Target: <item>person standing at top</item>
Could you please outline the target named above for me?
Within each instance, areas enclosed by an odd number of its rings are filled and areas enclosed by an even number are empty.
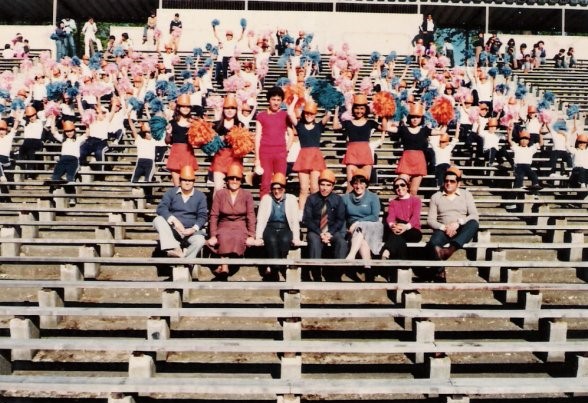
[[[81,30],[84,35],[84,55],[92,56],[94,52],[94,42],[96,45],[96,50],[102,52],[102,46],[101,42],[97,39],[96,34],[98,29],[93,17],[90,17]]]
[[[431,14],[428,14],[424,20],[420,27],[420,32],[422,36],[425,48],[428,50],[430,45],[430,43],[434,43],[434,35],[436,27]]]
[[[174,18],[170,21],[169,32],[173,46],[174,53],[177,52],[181,35],[181,31],[183,27],[182,22],[179,17],[179,13],[175,13]]]
[[[232,30],[225,30],[225,41],[219,38],[215,25],[213,25],[213,34],[219,45],[218,56],[221,60],[219,75],[221,76],[217,78],[218,85],[222,87],[224,79],[228,78],[229,68],[229,62],[231,57],[235,56],[235,51],[239,42],[244,38],[245,27],[242,28],[238,38],[235,38]]]
[[[143,40],[142,42],[144,45],[147,41],[148,37],[148,31],[150,30],[152,31],[153,39],[153,44],[156,45],[156,39],[154,34],[157,24],[157,19],[156,12],[155,10],[151,10],[151,12],[144,27],[143,34]]]
[[[77,26],[75,20],[69,17],[65,17],[62,21],[64,25],[64,31],[66,35],[65,46],[66,44],[66,55],[70,57],[76,56],[76,49],[74,36],[77,30]]]

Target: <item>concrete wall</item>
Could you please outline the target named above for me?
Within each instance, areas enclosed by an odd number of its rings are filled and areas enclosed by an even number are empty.
[[[54,41],[49,38],[54,29],[52,25],[37,26],[33,25],[0,25],[0,45],[2,50],[5,44],[10,42],[15,37],[17,33],[23,34],[23,38],[29,40],[31,49],[51,49],[53,53],[55,49]]]

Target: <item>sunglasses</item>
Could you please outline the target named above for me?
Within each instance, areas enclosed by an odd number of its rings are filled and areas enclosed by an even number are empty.
[[[226,107],[223,109],[228,110],[235,110],[238,108],[234,107]]]
[[[447,183],[457,183],[457,180],[453,179],[445,179],[444,182]]]
[[[187,182],[195,182],[195,180],[194,179],[190,179],[180,178],[180,181]]]
[[[226,178],[228,182],[229,181],[236,180],[238,181],[241,181],[241,178],[239,177],[234,176],[230,176]]]
[[[393,189],[397,190],[397,189],[401,188],[405,188],[408,186],[404,183],[401,183],[393,185]]]
[[[64,133],[71,133],[75,132],[75,130],[65,130]]]
[[[275,186],[277,187],[272,187],[271,190],[284,190],[284,188],[280,186]]]

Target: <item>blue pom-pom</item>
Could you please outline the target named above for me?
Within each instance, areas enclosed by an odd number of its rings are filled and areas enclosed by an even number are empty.
[[[210,52],[212,50],[213,46],[211,43],[206,43],[205,47],[206,51]]]
[[[554,104],[552,103],[555,102],[555,94],[549,91],[545,91],[544,96],[543,94],[543,99],[550,103],[550,104]]]
[[[424,117],[424,121],[425,125],[430,127],[434,128],[438,126],[438,123],[434,118],[430,112],[430,111],[427,110],[425,113]]]
[[[313,33],[310,33],[306,34],[303,40],[303,44],[301,45],[305,48],[309,48],[310,47],[310,43],[312,42],[314,35]]]
[[[393,117],[393,120],[397,122],[401,121],[406,117],[408,116],[408,112],[409,112],[405,104],[402,99],[402,94],[401,92],[400,96],[394,96],[396,108],[395,109],[395,113]],[[406,89],[402,92],[406,93]]]
[[[485,52],[481,52],[479,56],[480,63],[481,62],[483,62],[487,61],[488,57],[487,53]]]
[[[277,66],[281,68],[285,68],[287,67],[287,63],[290,57],[287,53],[283,53],[278,59],[277,62]]]
[[[96,52],[89,60],[89,62],[88,67],[92,70],[98,70],[101,68],[101,64],[102,56],[100,52]]]
[[[73,56],[71,60],[72,65],[75,66],[79,67],[81,65],[81,61],[77,56]]]
[[[552,124],[552,126],[553,130],[557,132],[560,131],[566,132],[568,130],[567,127],[566,121],[562,119],[558,119],[557,121]]]
[[[418,83],[419,88],[425,90],[426,90],[430,87],[431,83],[431,80],[427,78]]]
[[[160,116],[154,116],[149,120],[149,124],[151,131],[152,138],[158,141],[162,140],[164,138],[168,122],[164,117]]]
[[[488,53],[488,59],[489,63],[493,65],[496,61],[497,57],[495,54],[490,53],[489,55]]]
[[[283,87],[290,84],[290,80],[288,78],[284,77],[280,77],[276,82],[276,86],[279,87]]]
[[[419,68],[415,68],[412,70],[412,74],[415,80],[419,80],[420,82],[421,76],[421,72]]]
[[[510,77],[512,74],[512,69],[510,67],[506,66],[504,66],[501,70],[502,75],[505,77]]]
[[[197,73],[197,77],[200,78],[202,77],[207,73],[207,69],[205,68],[200,68]]]
[[[157,97],[155,93],[152,91],[148,91],[145,93],[144,100],[146,102],[150,102]]]
[[[156,93],[161,94],[166,94],[169,86],[169,81],[163,80],[158,80],[156,83],[155,87]]]
[[[569,120],[570,119],[574,118],[574,116],[578,114],[580,110],[579,105],[575,104],[572,104],[571,106],[570,104],[566,110],[566,114]]]
[[[404,60],[405,64],[409,65],[413,63],[414,60],[412,56],[408,55],[410,56],[406,56]]]
[[[333,86],[326,80],[321,79],[317,79],[311,89],[311,95],[317,104],[318,105],[326,110],[331,110],[338,106],[344,105],[345,99],[344,95]]]
[[[282,43],[285,45],[291,44],[295,43],[295,41],[293,37],[288,34],[287,34],[282,37]]]
[[[181,94],[190,94],[194,93],[195,89],[193,84],[191,83],[185,83],[180,87],[179,92]]]
[[[140,111],[144,106],[143,102],[142,102],[135,97],[130,97],[127,102],[131,109],[135,111]]]
[[[169,81],[166,93],[168,100],[175,100],[179,96],[178,89],[175,83]]]
[[[515,91],[515,98],[519,100],[523,99],[526,95],[528,91],[528,90],[525,85],[521,84],[522,83],[517,83],[517,87]]]
[[[497,68],[493,67],[488,70],[488,75],[494,78],[496,78],[496,76],[498,72]]]
[[[5,112],[6,108],[4,105],[0,104],[0,113],[1,113]]]
[[[11,109],[14,110],[24,110],[25,108],[24,100],[23,100],[19,98],[15,98],[12,102],[11,105]]]
[[[10,99],[10,95],[9,91],[2,89],[0,89],[0,98],[7,99],[5,100]]]
[[[426,91],[421,97],[421,100],[427,107],[432,105],[433,102],[437,95],[437,91],[435,90],[428,90],[430,91]]]
[[[122,46],[118,45],[114,47],[112,52],[113,56],[118,57],[124,57],[126,54],[126,52]]]
[[[183,80],[186,80],[191,78],[192,76],[192,72],[188,70],[184,70],[181,72],[181,76]]]
[[[245,18],[241,18],[240,20],[240,24],[243,29],[245,29],[247,26],[247,20]]]
[[[391,51],[387,56],[385,60],[386,65],[387,64],[391,62],[396,60],[397,56],[397,55],[396,51]]]
[[[540,111],[545,110],[549,110],[551,106],[551,104],[547,101],[544,98],[537,103],[537,110]]]
[[[203,65],[206,67],[208,67],[212,66],[213,62],[212,58],[208,58],[204,61]]]
[[[308,87],[312,88],[313,87],[317,84],[318,79],[314,76],[310,76],[305,79],[305,86]]]
[[[55,81],[57,82],[53,82],[46,85],[47,95],[48,100],[55,101],[57,101],[61,100],[64,92],[67,87],[67,83],[62,81]]]
[[[377,62],[380,59],[381,55],[379,52],[375,51],[373,51],[370,56],[370,63],[373,64]]]
[[[212,27],[216,27],[216,26],[220,25],[220,23],[219,19],[213,19],[211,22]]]
[[[186,56],[184,60],[185,63],[188,68],[190,68],[194,62],[194,58],[191,56]]]
[[[495,88],[496,92],[503,94],[506,93],[507,89],[507,86],[504,84],[497,84]]]
[[[201,148],[202,151],[208,155],[211,156],[215,155],[219,150],[225,147],[225,144],[221,138],[217,135],[215,135],[212,140],[208,143],[204,144]]]
[[[69,86],[65,92],[71,100],[77,97],[79,93],[78,87],[74,86]]]
[[[319,51],[309,51],[307,54],[309,59],[310,59],[313,64],[320,65],[321,61],[321,55]]]
[[[203,53],[203,52],[202,48],[198,47],[197,47],[193,49],[193,56],[196,57],[202,57]]]
[[[381,71],[380,76],[381,78],[385,78],[387,77],[389,72],[388,68],[383,68]],[[395,76],[393,79],[396,78]]]
[[[158,98],[154,98],[149,102],[149,106],[153,114],[163,111],[164,106],[162,101]]]
[[[218,55],[218,47],[213,47],[210,51],[211,54]]]

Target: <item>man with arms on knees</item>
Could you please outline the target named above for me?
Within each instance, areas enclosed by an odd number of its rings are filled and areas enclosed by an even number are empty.
[[[310,195],[305,203],[302,222],[308,229],[307,236],[309,259],[320,259],[326,247],[333,247],[333,258],[338,259],[345,259],[347,252],[347,243],[345,239],[346,226],[345,225],[345,207],[341,197],[333,191],[336,180],[335,175],[331,170],[323,170],[319,177],[319,191]],[[314,267],[311,269],[312,279],[316,281],[321,281],[321,272],[320,267]],[[340,273],[336,276],[329,276],[330,273],[325,273],[326,277],[340,277]]]
[[[194,188],[195,176],[193,166],[184,166],[180,172],[180,186],[172,188],[166,192],[156,210],[157,216],[154,220],[153,224],[159,235],[161,250],[166,252],[169,257],[180,257],[195,258],[205,243],[203,228],[208,218],[208,212],[206,199],[203,193]],[[188,244],[186,250],[182,249],[183,242]]]
[[[459,187],[462,175],[460,170],[453,165],[445,172],[443,187],[431,197],[427,223],[434,231],[427,245],[433,259],[446,260],[457,250],[462,248],[464,244],[472,240],[477,233],[479,225],[478,220],[478,214],[472,194],[465,189]],[[445,281],[445,272],[442,268],[436,275],[436,280]]]

